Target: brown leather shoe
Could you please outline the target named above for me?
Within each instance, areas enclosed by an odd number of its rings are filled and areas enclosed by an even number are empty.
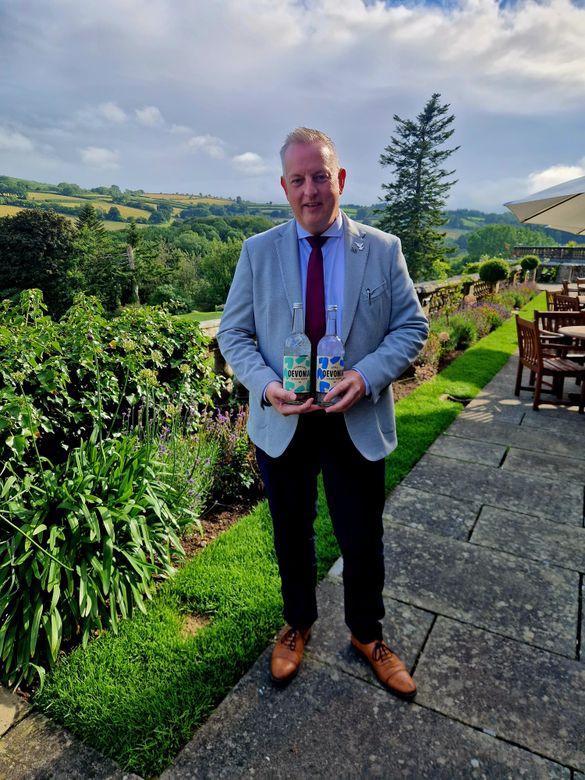
[[[416,685],[401,659],[381,640],[363,644],[352,635],[351,640],[352,645],[368,660],[380,682],[393,693],[403,699],[412,700],[416,694]]]
[[[271,677],[274,684],[281,687],[285,686],[296,676],[302,660],[305,644],[309,641],[311,629],[299,630],[293,628],[287,624],[278,635],[276,644],[272,653],[271,662]]]

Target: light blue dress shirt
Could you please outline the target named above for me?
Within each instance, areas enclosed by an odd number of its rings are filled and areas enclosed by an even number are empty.
[[[344,263],[344,238],[341,212],[337,218],[328,229],[321,234],[328,239],[322,247],[325,294],[325,307],[332,305],[337,305],[337,334],[340,335],[342,322],[343,308],[345,268]],[[306,239],[313,235],[304,229],[296,222],[297,230],[301,278],[302,300],[306,312],[306,290],[308,266],[311,249],[310,242]]]

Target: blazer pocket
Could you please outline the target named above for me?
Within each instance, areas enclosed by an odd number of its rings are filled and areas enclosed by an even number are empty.
[[[365,299],[369,303],[371,303],[377,298],[381,295],[384,294],[387,288],[387,282],[384,280],[379,284],[375,286],[363,288],[361,292],[362,299]]]

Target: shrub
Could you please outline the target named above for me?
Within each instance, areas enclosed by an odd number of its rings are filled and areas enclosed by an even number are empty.
[[[478,339],[478,328],[476,323],[473,318],[463,312],[452,314],[449,320],[449,328],[451,336],[450,343],[452,343],[454,349],[464,349]]]
[[[46,315],[40,291],[30,290],[22,292],[19,304],[3,301],[0,310],[0,431],[4,434],[0,446],[1,461],[32,454],[33,437],[40,453],[54,463],[63,462],[69,450],[89,435],[96,425],[112,436],[120,432],[124,412],[143,403],[154,386],[159,405],[170,403],[186,406],[209,404],[222,383],[213,371],[212,358],[207,349],[208,340],[195,321],[175,319],[166,310],[147,307],[125,309],[116,317],[106,321],[101,305],[94,299],[81,296],[60,321],[56,322]]]
[[[471,305],[467,310],[468,314],[473,318],[476,323],[478,330],[478,337],[481,338],[501,325],[504,321],[510,317],[510,312],[503,306],[492,301],[483,301]]]
[[[247,434],[246,426],[247,420],[247,409],[237,408],[232,410],[208,412],[202,419],[202,431],[207,441],[215,442],[218,448],[213,479],[212,500],[220,504],[246,499],[257,494],[260,484],[260,478],[252,445]]]
[[[178,534],[186,525],[194,523],[211,490],[216,443],[192,438],[200,407],[208,402],[219,383],[212,371],[204,337],[193,323],[173,320],[165,310],[130,309],[107,321],[96,301],[82,297],[58,324],[46,315],[39,291],[24,291],[18,306],[5,301],[0,309],[0,454],[3,464],[0,470],[0,677],[7,683],[28,682],[55,663],[62,646],[80,641],[85,644],[92,634],[106,628],[117,629],[118,619],[144,607],[144,599],[151,596],[156,578],[168,575],[182,552]],[[188,409],[187,420],[181,417],[181,409]]]
[[[540,264],[539,258],[535,255],[524,255],[520,260],[520,265],[523,271],[526,272],[535,270]]]
[[[492,258],[485,260],[480,264],[478,273],[482,281],[493,283],[504,280],[508,277],[509,269],[509,265],[505,260],[498,258]]]
[[[5,465],[1,489],[3,507],[0,511],[0,568],[4,574],[0,581],[0,655],[2,662],[2,679],[10,684],[29,681],[55,663],[62,646],[80,640],[85,646],[92,635],[105,628],[117,629],[119,614],[126,618],[137,608],[145,612],[144,599],[152,596],[154,578],[173,572],[172,557],[182,552],[175,515],[181,512],[180,496],[169,495],[169,486],[152,456],[152,444],[140,442],[136,436],[126,436],[100,443],[96,433],[69,453],[66,462],[56,467],[42,458],[36,470],[27,469],[22,480]]]

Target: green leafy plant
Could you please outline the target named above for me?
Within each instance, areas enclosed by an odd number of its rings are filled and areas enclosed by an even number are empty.
[[[201,425],[207,439],[216,443],[218,449],[217,453],[213,483],[212,499],[220,504],[246,499],[258,495],[260,480],[253,449],[246,430],[247,412],[243,407],[230,410],[207,413],[202,419]]]
[[[489,258],[480,263],[478,272],[481,280],[486,282],[495,283],[507,279],[509,272],[509,264],[504,260],[500,258]]]
[[[90,636],[105,628],[117,629],[119,617],[129,617],[136,608],[144,611],[144,600],[152,596],[155,578],[169,575],[173,570],[173,557],[182,553],[177,522],[167,481],[161,476],[152,455],[152,445],[140,442],[136,436],[126,436],[99,443],[97,433],[70,452],[65,463],[57,467],[42,459],[37,470],[27,469],[22,478],[5,467],[1,484],[2,506],[0,513],[0,597],[0,654],[3,680],[9,683],[28,682],[56,662],[62,646],[81,640],[85,646]]]

